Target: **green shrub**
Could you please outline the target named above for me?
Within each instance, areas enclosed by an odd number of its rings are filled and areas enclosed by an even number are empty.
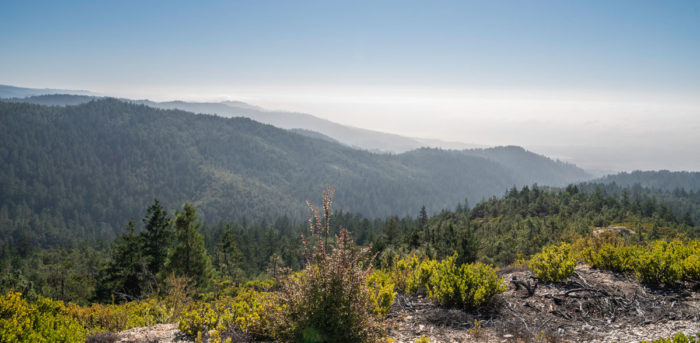
[[[452,256],[442,261],[436,263],[428,283],[428,296],[446,306],[468,309],[484,305],[492,301],[496,295],[505,291],[505,285],[502,279],[497,276],[494,269],[487,265],[481,263],[465,264],[458,266],[455,263],[456,256]]]
[[[661,240],[651,242],[643,246],[635,245],[625,245],[622,240],[614,240],[602,241],[597,238],[580,239],[575,243],[577,247],[579,256],[592,267],[617,272],[634,271],[637,278],[647,284],[656,285],[673,283],[681,280],[700,281],[700,241],[692,240],[685,242],[678,240],[668,242]]]
[[[108,331],[111,332],[121,331],[136,327],[147,326],[162,323],[168,323],[171,316],[171,312],[165,304],[155,299],[151,298],[146,300],[129,302],[116,305],[93,304],[89,306],[81,306],[71,303],[67,304],[63,310],[64,313],[76,319],[81,325],[87,329],[90,335]]]
[[[216,327],[222,315],[216,311],[216,307],[211,303],[198,303],[200,304],[193,305],[192,308],[183,312],[180,318],[178,329],[184,334],[191,337],[200,337]]]
[[[678,333],[680,334],[676,334],[671,338],[657,339],[650,342],[653,343],[700,343],[700,333],[697,333],[694,337],[693,335],[687,336],[683,333]],[[641,341],[638,343],[651,343],[648,341]]]
[[[700,254],[694,254],[689,256],[682,261],[682,267],[684,278],[690,281],[700,281]]]
[[[282,305],[279,305],[278,294],[270,292],[262,292],[251,289],[243,292],[233,299],[232,310],[235,325],[244,333],[254,337],[263,338],[271,338],[275,336],[273,329],[273,322],[276,316],[282,309]],[[226,327],[231,327],[229,323],[225,323]]]
[[[252,289],[247,289],[235,297],[225,296],[211,302],[195,304],[181,315],[178,328],[184,334],[191,337],[205,337],[212,330],[217,330],[213,335],[221,331],[233,329],[256,338],[270,338],[274,336],[272,330],[272,322],[276,312],[280,310],[277,304],[277,296],[270,292],[259,292]]]
[[[438,262],[439,261],[426,258],[419,258],[414,254],[409,256],[395,261],[391,271],[392,278],[399,289],[408,294],[414,294],[421,290],[427,290],[428,283]]]
[[[645,249],[640,249],[634,265],[636,278],[645,283],[654,285],[665,284],[669,284],[680,280],[683,276],[683,261],[687,256],[687,248],[679,241],[674,241],[670,243],[663,241],[655,241],[651,246]]]
[[[529,267],[534,274],[540,279],[547,282],[559,282],[573,275],[576,264],[576,260],[571,251],[571,245],[564,243],[543,248],[541,252],[533,256],[528,263]]]
[[[394,285],[389,274],[380,270],[375,270],[367,277],[367,285],[370,290],[370,297],[374,307],[374,313],[385,318],[393,304],[396,293],[394,291]]]
[[[605,243],[596,251],[592,251],[590,254],[590,259],[587,261],[591,267],[599,269],[609,270],[619,272],[634,271],[635,260],[640,253],[638,246],[617,246]]]
[[[685,257],[682,262],[683,278],[689,281],[700,281],[700,241],[696,240],[693,240],[687,243]]]
[[[30,304],[22,297],[21,293],[11,292],[0,298],[0,341],[6,343],[35,342],[40,343],[47,342],[84,342],[86,337],[86,330],[74,319],[62,313],[64,309],[64,303],[41,297],[38,298],[36,304]]]
[[[395,258],[389,272],[392,280],[394,281],[396,287],[403,292],[409,293],[407,289],[408,289],[408,280],[415,271],[420,263],[420,261],[415,253],[411,255],[403,258]]]

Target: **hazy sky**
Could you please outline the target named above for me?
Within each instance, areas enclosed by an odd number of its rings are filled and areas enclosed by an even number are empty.
[[[629,170],[638,169],[700,169],[700,25],[700,1],[344,1],[52,1],[42,2],[1,0],[0,5],[0,84],[45,88],[86,89],[108,95],[159,100],[240,100],[270,108],[303,111],[346,124],[401,134],[489,145],[515,144],[593,169]]]

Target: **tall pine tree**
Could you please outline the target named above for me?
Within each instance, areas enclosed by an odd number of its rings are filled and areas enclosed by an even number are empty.
[[[210,260],[205,247],[203,235],[198,231],[201,224],[198,220],[195,209],[191,204],[187,203],[183,207],[183,212],[176,211],[175,216],[175,244],[169,253],[165,269],[166,273],[172,273],[189,277],[198,289],[204,289],[208,286],[211,279],[212,269]]]
[[[143,254],[147,261],[147,268],[153,278],[157,277],[165,264],[169,248],[172,238],[172,228],[167,213],[160,204],[156,198],[153,204],[148,207],[146,216],[143,220],[146,229],[141,233],[143,244]]]
[[[130,301],[141,297],[145,291],[146,273],[147,266],[142,254],[142,241],[138,234],[135,233],[135,225],[133,220],[130,220],[127,227],[127,232],[120,235],[113,246],[111,259],[106,270],[106,277],[98,286],[97,297],[104,301],[112,299],[120,301]]]

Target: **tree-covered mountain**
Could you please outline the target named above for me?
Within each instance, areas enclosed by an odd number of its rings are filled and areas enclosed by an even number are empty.
[[[0,226],[3,240],[37,242],[45,246],[62,246],[76,239],[112,239],[128,220],[155,198],[160,198],[167,209],[178,208],[186,201],[192,201],[202,213],[201,218],[208,221],[272,218],[283,215],[298,218],[306,215],[305,200],[312,199],[324,185],[335,185],[339,209],[360,213],[369,217],[414,213],[424,204],[430,212],[453,206],[466,198],[472,203],[502,192],[511,186],[535,183],[561,185],[584,178],[586,174],[582,170],[523,151],[519,153],[539,161],[536,172],[526,173],[493,160],[456,151],[422,149],[399,155],[375,154],[269,126],[244,118],[225,118],[171,110],[161,110],[111,99],[104,99],[76,106],[52,107],[21,103],[0,103]]]
[[[451,142],[435,139],[415,138],[343,125],[305,113],[285,111],[271,111],[239,101],[207,102],[192,102],[178,101],[158,102],[147,100],[138,100],[122,99],[126,101],[162,109],[177,109],[196,113],[209,114],[225,117],[247,117],[259,122],[290,130],[299,129],[316,132],[330,137],[343,144],[356,148],[377,152],[401,153],[423,147],[440,147],[450,149],[458,149],[473,148],[477,145],[457,142]],[[46,105],[75,105],[98,99],[98,97],[79,95],[73,95],[69,91],[53,94],[49,94],[35,90],[41,95],[23,97],[19,96],[4,100],[14,102],[25,102]]]
[[[686,191],[700,191],[700,172],[676,171],[661,170],[659,171],[643,171],[623,172],[603,177],[596,181],[602,183],[613,183],[625,187],[633,186],[637,183],[643,187],[657,189],[665,191],[672,191],[682,189]]]

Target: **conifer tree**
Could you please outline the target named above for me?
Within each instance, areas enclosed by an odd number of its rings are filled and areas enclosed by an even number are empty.
[[[427,214],[425,207],[426,206],[422,206],[420,212],[418,220],[419,222],[419,227],[424,233],[424,239],[427,243],[428,242],[430,241],[430,237],[429,230],[427,223],[428,219]]]
[[[106,279],[98,290],[98,296],[106,300],[114,296],[118,300],[132,300],[141,297],[145,289],[146,273],[146,264],[141,253],[142,249],[142,241],[137,233],[135,233],[135,225],[133,220],[130,220],[127,227],[127,232],[119,236],[113,246],[112,257],[106,271]]]
[[[243,273],[241,267],[242,254],[238,248],[233,230],[230,224],[227,224],[223,235],[220,242],[217,245],[215,251],[215,259],[214,263],[216,268],[223,277],[230,279],[235,279],[241,277]]]
[[[198,230],[201,224],[198,220],[195,209],[191,204],[187,203],[183,206],[183,212],[175,211],[175,244],[169,253],[165,268],[166,273],[172,273],[189,277],[194,283],[197,288],[202,289],[207,287],[211,278],[212,269],[210,260],[205,248],[203,235]]]
[[[158,276],[166,261],[168,250],[173,236],[171,224],[166,211],[165,211],[156,198],[153,204],[148,207],[146,216],[143,220],[146,229],[141,233],[141,238],[143,242],[143,254],[147,261],[148,270],[153,278]]]

